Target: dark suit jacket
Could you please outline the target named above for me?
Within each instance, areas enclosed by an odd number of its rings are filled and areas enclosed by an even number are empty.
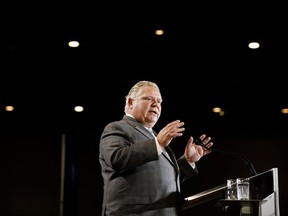
[[[158,155],[156,146],[155,139],[145,127],[133,118],[125,115],[122,120],[113,122],[106,126],[101,136],[99,151],[99,158],[104,184],[103,206],[102,215],[111,216],[169,216],[174,216],[179,215],[180,205],[180,182],[184,181],[197,173],[197,169],[191,167],[183,156],[176,160],[174,155],[169,146],[165,148],[170,157],[164,154]]]

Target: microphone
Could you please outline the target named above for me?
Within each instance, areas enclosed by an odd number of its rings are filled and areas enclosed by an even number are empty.
[[[201,146],[207,150],[211,151],[212,152],[220,153],[221,154],[225,154],[233,156],[237,158],[239,158],[245,162],[251,176],[257,175],[257,173],[253,165],[247,157],[241,154],[219,150],[212,149],[212,147],[210,147],[210,148],[205,145],[200,138],[196,138],[194,141],[195,144]]]

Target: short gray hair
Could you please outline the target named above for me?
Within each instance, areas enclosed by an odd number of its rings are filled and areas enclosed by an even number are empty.
[[[128,99],[131,98],[133,99],[140,95],[141,91],[141,88],[144,86],[149,86],[156,87],[159,91],[159,88],[157,84],[151,81],[142,80],[142,81],[137,82],[130,90],[128,93],[129,94],[125,96],[125,101],[126,99],[124,111],[126,113],[128,110]]]

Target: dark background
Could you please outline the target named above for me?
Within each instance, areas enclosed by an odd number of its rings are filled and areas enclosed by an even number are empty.
[[[115,1],[88,3],[72,2],[68,5],[50,2],[46,4],[5,4],[3,16],[1,54],[0,105],[1,195],[1,214],[8,216],[60,215],[60,170],[62,137],[66,136],[66,162],[64,215],[79,216],[100,215],[102,199],[102,181],[98,159],[98,144],[103,127],[111,121],[121,119],[124,113],[125,97],[131,87],[139,80],[151,80],[159,85],[164,100],[161,118],[155,127],[156,132],[175,118],[185,122],[186,134],[170,145],[177,156],[181,155],[189,136],[196,136],[205,133],[213,138],[215,149],[239,153],[249,158],[258,173],[277,166],[279,170],[280,208],[282,216],[288,213],[285,201],[287,176],[287,135],[288,117],[280,113],[280,109],[288,106],[286,73],[287,69],[287,4],[283,1],[266,1],[203,2],[169,1]],[[243,161],[228,155],[217,155],[211,154],[197,163],[200,173],[183,185],[183,198],[225,183],[227,178],[250,175]],[[210,112],[214,106],[221,106],[226,113],[223,117]],[[256,40],[260,42],[259,50],[248,50],[247,43]],[[69,40],[80,40],[80,47],[71,49],[66,46]],[[153,35],[156,28],[163,28],[166,33],[162,38]],[[84,113],[74,113],[73,105],[84,105]],[[4,107],[9,104],[16,106],[13,113],[4,112]]]

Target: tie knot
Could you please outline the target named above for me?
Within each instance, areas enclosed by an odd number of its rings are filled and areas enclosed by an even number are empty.
[[[154,134],[152,128],[147,128],[147,129],[154,137]]]

